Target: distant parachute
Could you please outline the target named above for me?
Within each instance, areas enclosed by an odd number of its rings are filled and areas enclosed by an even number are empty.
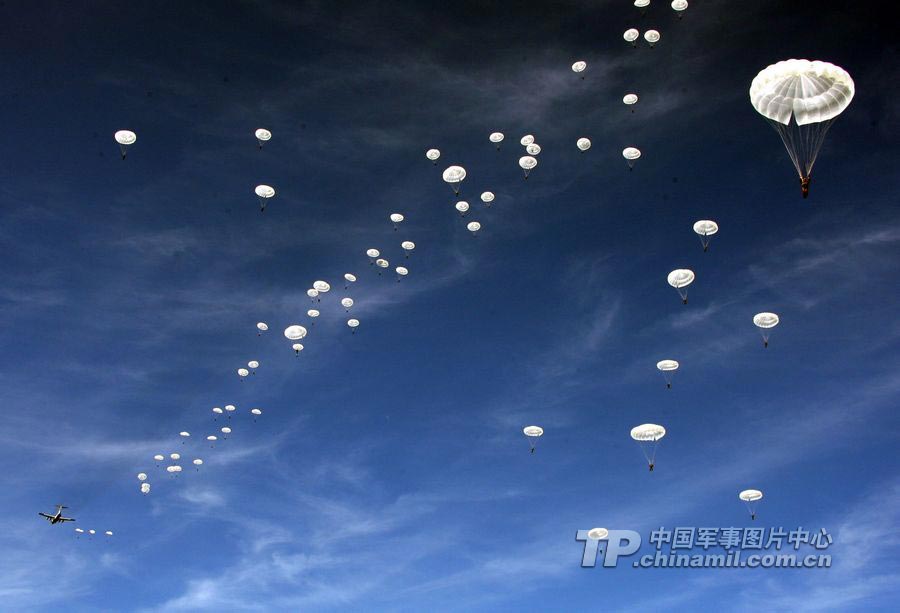
[[[537,441],[544,433],[543,427],[532,425],[530,426],[526,426],[523,430],[524,435],[526,436],[530,446],[530,453],[534,453]]]
[[[409,254],[414,250],[416,246],[414,242],[410,241],[404,241],[401,243],[401,247],[404,251],[407,257],[409,257]]]
[[[233,405],[229,404],[224,407],[226,412],[234,412],[236,409],[237,408]]]
[[[354,302],[352,298],[346,297],[341,300],[341,302],[342,306],[348,311],[353,306]]]
[[[589,150],[592,144],[589,138],[583,137],[576,140],[576,147],[582,152]]]
[[[763,498],[763,494],[761,491],[753,489],[747,489],[749,490],[744,490],[739,493],[739,499],[745,502],[748,509],[751,515],[751,519],[755,521],[757,503]]]
[[[143,482],[140,486],[140,490],[142,494],[147,494],[151,491],[151,487],[150,483]]]
[[[689,4],[687,0],[673,0],[670,6],[676,13],[679,19],[681,19],[683,12],[687,9]]]
[[[630,433],[632,438],[638,443],[648,463],[650,472],[654,471],[656,450],[659,442],[665,435],[666,431],[663,426],[655,424],[643,424],[633,428]]]
[[[366,254],[370,260],[370,265],[375,263],[376,259],[380,256],[380,251],[377,249],[367,249]]]
[[[670,272],[667,277],[668,284],[677,290],[682,299],[683,304],[687,304],[688,300],[687,293],[687,288],[695,279],[695,275],[693,271],[689,269],[677,269]]]
[[[657,362],[657,369],[662,373],[667,385],[667,388],[671,388],[672,376],[679,367],[681,365],[675,360],[669,359],[665,359]]]
[[[142,472],[137,474],[137,479],[142,482],[145,481],[148,477],[146,473],[145,473]]]
[[[264,322],[260,322],[256,324],[256,326],[258,330],[258,336],[261,336],[261,333],[264,332],[268,331],[268,325]]]
[[[84,533],[84,530],[80,528],[75,528],[75,532],[78,533]]]
[[[650,0],[634,0],[634,6],[638,8],[645,8],[650,5]]]
[[[520,139],[520,144],[524,147],[525,147],[535,142],[535,138],[533,135],[529,134],[524,136]]]
[[[409,274],[409,270],[405,267],[401,266],[399,266],[395,268],[395,272],[397,273],[397,280],[399,283],[401,279]]]
[[[455,195],[459,195],[461,182],[466,178],[466,170],[460,166],[449,166],[442,174],[443,181],[449,184],[453,190]]]
[[[262,414],[262,410],[258,408],[254,408],[250,411],[252,415],[258,416]]]
[[[186,438],[190,437],[190,433],[186,431],[183,431],[178,434],[182,437],[185,438]]]
[[[704,253],[708,251],[711,236],[715,235],[719,229],[718,225],[715,221],[709,220],[699,220],[693,224],[693,229],[696,234],[700,236],[702,246]]]
[[[248,362],[248,367],[252,370],[259,368],[260,364],[257,360],[252,360]]]
[[[219,430],[224,434],[230,434],[232,431],[233,430],[229,427],[223,427]]]
[[[499,132],[492,132],[489,137],[490,142],[495,144],[498,151],[500,150],[500,145],[502,141],[503,141],[505,137],[503,133]]]
[[[181,466],[177,465],[171,465],[166,468],[167,472],[172,473],[177,473],[181,472],[182,468]]]
[[[651,48],[659,41],[661,37],[659,32],[656,30],[650,29],[652,30],[647,30],[644,34],[644,38],[649,44]]]
[[[480,223],[476,221],[472,221],[467,224],[467,229],[471,232],[473,236],[481,229],[481,225]]]
[[[113,536],[113,532],[108,530],[103,533],[107,536]]]
[[[465,213],[470,209],[468,202],[464,201],[458,201],[455,206],[456,210],[459,211],[462,216],[465,216]]]
[[[96,534],[96,530],[94,529],[90,529],[89,528],[88,533],[92,535]]]
[[[135,143],[137,138],[134,132],[127,130],[120,130],[114,133],[114,138],[120,147],[121,156],[123,160],[126,158],[128,147]]]
[[[217,437],[214,435],[209,435],[208,437],[207,435],[207,440],[213,442],[217,440]]]
[[[485,205],[490,206],[495,199],[495,194],[490,191],[486,191],[481,194],[480,198]]]
[[[211,410],[215,413],[218,414],[222,414],[223,412],[222,408],[216,407],[215,407]]]
[[[390,215],[390,220],[394,225],[394,230],[397,230],[399,225],[404,219],[404,215],[398,213],[394,213]]]
[[[375,261],[376,266],[379,268],[384,269],[388,268],[390,264],[389,261],[383,258],[380,258]],[[379,275],[381,274],[379,271]]]
[[[307,314],[310,318],[314,320],[320,316],[320,311],[316,309],[308,309]],[[313,320],[312,325],[315,325],[315,322]]]
[[[199,466],[203,464],[203,460],[199,458],[197,458],[192,461],[195,466]]]
[[[345,289],[348,289],[349,285],[349,284],[354,283],[357,281],[357,277],[353,274],[349,273],[345,273],[347,274],[344,274],[345,284]]]
[[[526,181],[528,177],[531,170],[535,168],[538,164],[537,159],[531,156],[524,156],[519,159],[519,165],[523,170]]]
[[[269,141],[272,137],[272,133],[268,130],[263,128],[260,128],[255,131],[255,136],[258,141],[258,145],[259,149],[262,149],[264,143]]]
[[[284,331],[284,335],[287,339],[292,340],[300,340],[304,338],[307,334],[307,330],[303,326],[297,325],[289,325]]]
[[[244,368],[238,368],[237,371],[237,375],[238,373],[239,377],[243,378],[249,375],[250,374],[248,370]]]
[[[318,280],[313,283],[313,288],[319,292],[320,294],[329,292],[331,288],[330,284],[322,280]]]
[[[635,41],[639,38],[640,34],[638,30],[634,28],[630,28],[623,33],[623,37],[625,41],[631,43],[633,47],[637,47]]]
[[[622,154],[630,170],[633,170],[636,160],[640,158],[642,154],[640,150],[634,147],[628,147],[622,150]]]
[[[319,291],[313,288],[309,288],[306,293],[313,303],[314,302],[320,301],[319,298]]]
[[[768,347],[770,331],[773,328],[779,324],[780,320],[779,316],[777,314],[769,312],[761,312],[753,316],[753,323],[760,329],[764,342],[764,347]]]
[[[638,95],[633,93],[629,93],[624,96],[622,100],[625,105],[631,107],[631,112],[634,113],[634,107],[639,99]]]
[[[790,59],[765,67],[752,81],[749,92],[750,100],[754,108],[767,119],[779,134],[799,175],[803,199],[808,197],[811,171],[828,130],[835,118],[848,107],[855,94],[855,83],[844,69],[828,62]]]
[[[539,155],[542,149],[537,143],[532,143],[525,147],[526,152],[531,156],[535,156]]]
[[[171,453],[169,457],[173,460],[177,460],[181,457],[179,453]]]
[[[584,61],[577,61],[573,63],[571,68],[573,72],[580,75],[582,80],[584,79],[584,72],[588,64]]]
[[[352,331],[354,335],[357,327],[358,328],[360,324],[359,320],[355,319],[349,319],[347,322],[348,327],[350,327]]]
[[[437,161],[440,157],[440,150],[432,148],[426,151],[426,158],[431,161],[436,165]]]
[[[261,212],[265,210],[268,200],[275,196],[275,190],[273,187],[262,184],[255,187],[254,191],[258,198]]]
[[[302,351],[304,347],[301,343],[296,343],[292,345],[292,349],[295,351],[295,355],[299,356],[300,352]]]
[[[591,529],[588,533],[588,538],[595,540],[603,540],[607,538],[609,533],[607,529],[598,527]]]
[[[165,459],[163,455],[159,454],[153,456],[153,459],[158,462],[162,461]]]

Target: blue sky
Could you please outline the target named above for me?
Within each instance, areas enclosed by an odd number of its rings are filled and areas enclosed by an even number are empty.
[[[892,610],[900,598],[900,481],[897,470],[900,323],[897,318],[898,270],[896,52],[876,7],[827,2],[811,12],[774,3],[693,2],[681,22],[658,0],[645,17],[625,0],[613,2],[425,4],[159,3],[143,8],[111,3],[82,8],[8,2],[3,7],[0,192],[2,367],[0,594],[5,609],[21,611],[344,610],[655,610],[662,609]],[[642,532],[679,525],[743,526],[750,522],[736,492],[751,486],[765,491],[759,525],[829,529],[835,536],[831,570],[687,570],[583,569],[574,531],[598,526]],[[746,88],[760,68],[788,57],[830,60],[851,72],[857,97],[830,129],[805,202],[779,138],[749,104]],[[318,278],[334,285],[298,359],[280,333],[287,324],[307,322],[307,288]],[[231,437],[210,449],[198,439],[183,447],[177,432],[212,433],[212,406],[238,405]],[[374,246],[399,265],[402,239],[417,242],[403,283],[375,274],[363,252]],[[649,421],[668,428],[651,475],[628,430]],[[111,539],[77,539],[69,526],[48,526],[35,514],[66,502],[81,527],[115,531]],[[182,449],[207,461],[201,471],[170,478],[150,458]],[[461,193],[474,210],[462,221],[439,171],[454,162],[469,170]],[[526,132],[541,144],[540,164],[526,183],[517,164]],[[687,307],[665,281],[666,273],[684,266],[697,271]],[[620,36],[628,26],[661,30],[658,47],[630,49]],[[750,318],[763,309],[781,314],[767,351]],[[714,218],[722,228],[705,254],[690,227],[697,218]],[[111,136],[124,127],[139,135],[124,163]],[[259,182],[276,186],[277,196],[261,216],[252,190]],[[668,391],[654,364],[667,357],[683,364]],[[547,432],[532,456],[520,429],[534,422]],[[347,294],[362,325],[351,336],[339,298]],[[257,375],[241,383],[233,371],[253,358],[263,363]],[[631,144],[645,153],[629,173],[619,152]],[[263,125],[275,136],[258,151],[252,130]],[[134,474],[149,472],[152,495],[141,496]],[[633,115],[620,102],[632,89],[642,97]],[[568,67],[578,58],[589,62],[583,82]],[[498,129],[508,136],[498,153],[486,138]],[[423,157],[430,146],[443,151],[436,168]],[[349,292],[339,280],[346,271],[361,278]],[[489,210],[477,198],[487,188],[498,196]],[[408,217],[397,232],[387,219],[393,211]],[[484,229],[473,239],[464,222],[478,219]],[[594,142],[584,155],[573,144],[583,135]],[[246,411],[253,405],[266,411],[254,424]],[[272,331],[258,338],[255,322],[268,321]]]

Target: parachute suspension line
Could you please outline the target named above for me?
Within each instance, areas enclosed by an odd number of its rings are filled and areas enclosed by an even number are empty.
[[[790,124],[785,125],[773,120],[767,120],[779,134],[801,180],[809,177],[825,137],[834,119],[800,126],[796,124],[796,120],[792,117]]]

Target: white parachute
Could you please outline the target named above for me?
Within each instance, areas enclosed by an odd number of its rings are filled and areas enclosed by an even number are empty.
[[[160,454],[157,454],[153,456],[153,459],[158,462],[162,461],[165,459],[164,456]]]
[[[127,154],[128,147],[129,147],[136,142],[137,137],[135,133],[129,130],[120,130],[114,133],[114,139],[119,145],[122,159],[124,160]]]
[[[572,64],[571,68],[574,73],[580,74],[582,79],[584,79],[584,72],[588,64],[584,61],[577,61]]]
[[[537,143],[532,143],[525,147],[526,152],[531,156],[535,156],[539,155],[542,149]]]
[[[226,426],[227,427],[223,427],[219,430],[224,434],[229,434],[233,431],[232,430],[231,428]]]
[[[699,236],[703,247],[703,251],[707,253],[710,243],[710,237],[716,234],[719,229],[718,225],[715,221],[709,220],[699,220],[693,224],[693,231]]]
[[[248,367],[252,370],[259,368],[260,364],[257,360],[252,360],[248,362]]]
[[[532,134],[527,134],[520,139],[520,144],[524,147],[534,143],[535,142],[535,138]]]
[[[223,412],[222,408],[218,407],[214,407],[211,411],[217,414],[222,414]]]
[[[495,199],[495,194],[490,191],[486,191],[481,194],[480,199],[485,205],[490,206]]]
[[[676,13],[680,20],[682,17],[682,13],[687,9],[689,4],[687,0],[672,0],[670,6]]]
[[[537,442],[537,440],[545,433],[542,427],[534,425],[523,427],[523,434],[526,436],[530,446],[530,453],[534,453]]]
[[[244,368],[240,368],[236,370],[239,377],[243,378],[249,375],[250,374],[248,370]]]
[[[477,221],[472,221],[467,224],[467,228],[474,236],[481,228],[481,224]]]
[[[399,282],[401,279],[409,274],[409,270],[405,267],[401,266],[395,267],[395,271],[398,275],[397,280]]]
[[[404,215],[397,213],[392,213],[390,216],[390,220],[394,225],[394,229],[397,230],[400,223],[404,221]]]
[[[666,431],[663,426],[655,424],[643,424],[632,428],[630,433],[633,440],[638,443],[648,463],[649,471],[653,472],[655,464],[655,457],[659,441],[665,436]]]
[[[137,479],[142,482],[147,480],[148,477],[146,473],[145,473],[142,472],[137,474]]]
[[[275,189],[269,185],[261,184],[255,187],[254,191],[258,198],[261,212],[265,210],[268,200],[274,197],[275,193]]]
[[[629,93],[624,96],[622,100],[625,105],[633,107],[637,103],[639,99],[638,95],[633,93]],[[634,110],[632,107],[632,113]]]
[[[268,129],[260,128],[256,129],[254,134],[258,142],[259,149],[262,149],[264,143],[269,141],[272,137],[272,133]]]
[[[523,170],[526,181],[528,177],[531,170],[535,168],[538,164],[537,159],[531,156],[524,156],[519,159],[519,165]]]
[[[229,404],[224,407],[226,412],[234,412],[236,409],[235,405],[234,405]]]
[[[750,489],[739,492],[739,499],[745,503],[751,515],[751,519],[755,521],[757,503],[763,498],[763,494],[760,490]]]
[[[404,251],[407,257],[408,257],[410,253],[414,250],[416,246],[414,242],[410,241],[404,241],[401,243],[401,247]]]
[[[296,343],[292,345],[292,349],[295,351],[295,355],[298,356],[303,349],[304,347],[301,343]]]
[[[636,46],[635,41],[639,38],[640,34],[638,30],[634,28],[630,28],[623,33],[623,39],[627,42],[631,43],[633,47]]]
[[[442,175],[443,181],[449,184],[453,190],[455,195],[459,195],[461,183],[466,177],[466,170],[460,166],[450,166],[445,169]]]
[[[179,434],[181,437],[186,438],[190,437],[190,433],[186,431],[181,431]]]
[[[642,155],[640,150],[635,147],[627,147],[622,151],[622,155],[626,162],[630,170],[633,170],[635,163]]]
[[[177,460],[181,457],[179,453],[171,453],[169,457],[173,460]]]
[[[499,132],[494,132],[489,135],[490,142],[495,144],[498,151],[500,150],[501,143],[505,137],[503,133]]]
[[[209,435],[208,437],[207,435],[207,440],[212,442],[217,440],[217,437],[214,435]]]
[[[289,340],[300,340],[304,338],[307,334],[307,330],[302,326],[294,324],[287,327],[284,331],[284,336]]]
[[[749,94],[751,104],[778,132],[791,158],[800,179],[802,197],[807,198],[812,169],[827,132],[835,118],[848,107],[855,94],[855,83],[844,69],[827,62],[798,59],[789,59],[772,64],[758,73],[751,83]]]
[[[380,258],[375,261],[376,266],[380,268],[384,269],[388,268],[390,264],[388,260],[383,258]]]
[[[582,153],[590,149],[592,144],[589,138],[581,137],[576,142],[576,146]]]
[[[265,332],[269,330],[268,325],[264,322],[257,322],[256,326],[258,330],[258,336],[260,336],[262,332]]]
[[[607,538],[609,534],[608,530],[605,528],[597,527],[589,530],[587,537],[593,540],[603,540]]]
[[[465,213],[470,209],[468,202],[464,201],[458,201],[455,205],[456,210],[459,211],[462,216],[465,216]]]
[[[254,408],[250,411],[252,415],[258,416],[262,414],[262,410],[258,408]]]
[[[140,490],[142,494],[147,494],[151,491],[151,487],[150,483],[143,482],[140,486]]]
[[[769,312],[760,312],[753,316],[753,323],[759,328],[763,338],[764,343],[764,347],[768,347],[770,332],[771,334],[771,329],[778,325],[781,320],[777,314]]]
[[[657,30],[652,29],[648,30],[644,33],[644,38],[649,44],[651,48],[660,40],[661,36]]]
[[[313,288],[309,288],[306,293],[313,303],[314,302],[318,301],[319,291]]]
[[[677,290],[682,299],[683,304],[687,304],[688,300],[687,293],[687,288],[695,279],[695,273],[689,269],[677,269],[670,272],[667,277],[668,284]]]
[[[166,468],[167,472],[172,473],[179,473],[182,471],[182,467],[179,465],[171,465]]]
[[[352,298],[346,297],[341,300],[341,302],[342,306],[348,311],[353,306],[354,302]]]
[[[667,388],[671,388],[672,378],[674,372],[678,369],[680,365],[678,361],[670,359],[665,359],[657,362],[656,368],[662,373],[667,385]]]
[[[318,318],[320,315],[320,311],[316,309],[310,309],[307,311],[307,315],[312,319]]]
[[[351,328],[353,334],[355,334],[356,328],[358,328],[360,324],[359,320],[351,318],[347,321],[347,325]]]
[[[314,289],[321,294],[323,293],[327,293],[331,288],[330,284],[326,282],[321,280],[317,280],[313,284]]]
[[[433,148],[426,151],[426,158],[431,161],[436,165],[437,161],[440,157],[441,154],[439,150]]]

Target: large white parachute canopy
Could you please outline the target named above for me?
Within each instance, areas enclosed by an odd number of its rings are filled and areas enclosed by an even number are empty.
[[[426,158],[431,161],[436,165],[437,160],[439,159],[441,154],[439,150],[433,148],[426,151]]]
[[[677,290],[682,299],[683,304],[687,304],[687,287],[695,280],[695,273],[689,269],[677,269],[670,272],[667,277],[668,284]]]
[[[142,494],[148,494],[151,490],[151,485],[145,482],[140,484],[140,490]]]
[[[255,136],[258,142],[259,149],[262,149],[264,143],[269,141],[272,137],[272,133],[268,129],[260,128],[255,130]]]
[[[638,443],[647,461],[650,472],[654,470],[656,452],[659,441],[665,436],[666,431],[663,426],[655,424],[643,424],[632,428],[630,435]]]
[[[490,142],[495,144],[498,151],[500,150],[500,145],[502,141],[503,141],[505,137],[503,133],[499,132],[492,132],[489,137]]]
[[[300,340],[304,338],[307,334],[307,330],[302,326],[294,324],[287,327],[284,331],[284,335],[287,339],[292,340]]]
[[[798,59],[788,59],[766,67],[752,81],[749,92],[750,101],[754,108],[765,117],[780,135],[800,178],[803,198],[807,198],[811,172],[826,134],[834,119],[848,107],[855,94],[855,85],[851,77],[844,69],[827,62]]]
[[[390,216],[390,220],[394,225],[394,229],[397,230],[399,225],[404,219],[404,215],[397,213],[392,213]]]
[[[137,138],[134,132],[127,130],[120,130],[114,133],[114,138],[119,145],[122,159],[124,160],[127,154],[128,147],[135,143]]]
[[[657,369],[662,373],[667,385],[667,388],[671,388],[672,376],[679,367],[681,365],[675,360],[669,359],[665,359],[657,362]]]
[[[460,166],[450,166],[445,169],[442,175],[443,181],[449,184],[453,190],[455,195],[459,195],[461,183],[466,177],[466,170]]]
[[[581,75],[581,79],[584,79],[584,72],[588,64],[584,61],[577,61],[573,63],[571,68],[573,72]]]
[[[649,44],[651,48],[659,41],[661,37],[659,31],[653,29],[647,30],[644,34],[644,38]]]
[[[244,368],[240,368],[236,370],[239,377],[243,378],[249,375],[250,374],[248,370]]]
[[[764,343],[764,347],[768,348],[769,337],[772,329],[779,324],[780,320],[779,316],[777,314],[769,312],[760,312],[753,316],[753,323],[759,328],[763,338]]]
[[[763,498],[763,494],[760,490],[750,489],[739,492],[739,499],[745,503],[751,515],[751,519],[755,521],[757,503]]]
[[[313,283],[313,287],[317,292],[322,293],[326,293],[331,290],[330,284],[322,280],[318,280]]]
[[[589,150],[592,144],[589,138],[581,137],[576,142],[576,147],[582,152]]]
[[[353,306],[354,302],[352,298],[346,297],[341,300],[341,302],[342,306],[348,311]]]
[[[632,107],[638,102],[639,98],[637,94],[632,93],[628,93],[622,99],[624,104]],[[633,107],[632,111],[633,113]]]
[[[145,481],[148,477],[146,473],[145,473],[142,472],[137,474],[137,479],[142,482]]]
[[[528,177],[531,170],[535,168],[538,164],[537,159],[531,156],[524,156],[519,159],[519,165],[523,170],[526,181]]]
[[[258,330],[258,336],[261,336],[261,333],[264,332],[268,331],[268,325],[264,322],[257,322],[256,326]]]
[[[490,206],[495,199],[495,194],[490,191],[484,191],[480,196],[480,198],[485,205]]]
[[[627,42],[631,43],[635,47],[635,41],[639,38],[640,34],[638,30],[634,28],[630,28],[623,33],[623,39]]]
[[[535,142],[535,138],[532,134],[527,134],[520,139],[520,143],[523,147],[527,147],[529,145],[534,143]]]
[[[296,343],[292,345],[292,349],[295,351],[295,355],[298,356],[303,349],[304,347],[301,343]]]
[[[708,251],[711,236],[715,235],[719,229],[718,225],[715,221],[709,220],[699,220],[693,224],[693,230],[700,238],[703,249],[704,252]]]
[[[410,241],[404,241],[401,243],[401,247],[404,251],[407,257],[409,257],[409,254],[414,250],[416,246],[414,242]]]
[[[356,328],[358,328],[360,324],[359,320],[354,318],[352,318],[347,321],[347,325],[351,328],[353,334],[355,334]]]
[[[687,0],[672,0],[670,6],[676,13],[680,20],[682,17],[682,13],[687,9],[689,4]]]
[[[474,236],[481,228],[481,224],[477,221],[472,221],[467,224],[467,228]]]
[[[459,211],[462,216],[465,216],[465,213],[470,209],[468,202],[464,201],[458,201],[455,205],[456,210]]]
[[[268,185],[260,184],[255,187],[254,191],[258,198],[261,212],[265,210],[268,200],[274,197],[275,193],[275,189]]]
[[[543,435],[544,431],[542,427],[534,425],[523,427],[523,433],[526,437],[530,446],[530,452],[534,453],[536,445],[538,439]]]
[[[533,143],[526,146],[525,149],[528,154],[532,156],[536,156],[539,155],[542,149],[537,143]]]
[[[636,160],[640,158],[642,154],[640,150],[635,147],[627,147],[622,151],[622,155],[626,162],[630,170],[633,170]]]
[[[395,271],[397,274],[397,281],[399,282],[401,279],[409,274],[409,270],[405,267],[401,266],[396,266]]]

